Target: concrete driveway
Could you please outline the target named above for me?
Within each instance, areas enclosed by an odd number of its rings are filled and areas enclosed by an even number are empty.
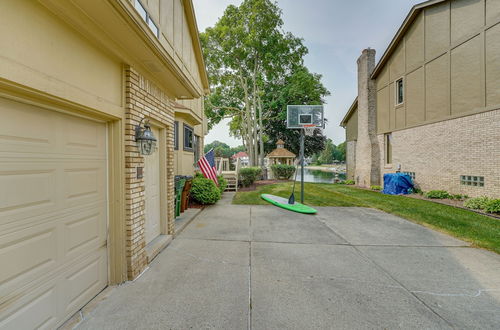
[[[329,207],[320,208],[316,216],[301,215],[270,206],[250,206],[230,205],[231,194],[226,193],[224,200],[202,212],[152,263],[149,269],[137,280],[118,287],[87,316],[77,329],[438,329],[459,328],[500,329],[500,255],[469,247],[467,243],[374,209]]]

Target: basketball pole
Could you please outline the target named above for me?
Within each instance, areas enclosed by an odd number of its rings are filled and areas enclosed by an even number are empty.
[[[305,128],[301,128],[300,145],[300,153],[301,173],[301,202],[303,205],[304,201],[304,148],[305,132]]]

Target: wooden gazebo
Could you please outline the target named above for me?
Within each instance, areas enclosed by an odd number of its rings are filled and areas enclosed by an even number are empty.
[[[276,144],[277,148],[267,155],[268,161],[268,165],[270,166],[275,164],[290,165],[294,165],[294,161],[296,157],[296,155],[285,148],[284,147],[284,141],[280,139],[279,139]]]

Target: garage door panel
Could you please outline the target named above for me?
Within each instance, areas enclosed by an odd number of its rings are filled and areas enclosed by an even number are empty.
[[[0,167],[0,187],[3,187],[0,191],[0,217],[7,216],[12,213],[25,211],[28,209],[34,212],[40,212],[44,208],[55,206],[56,170],[48,166],[43,166],[38,168],[32,164],[23,167],[26,169],[19,169],[19,164],[6,164]]]
[[[107,285],[107,171],[106,124],[7,100],[0,98],[0,109],[2,116],[0,125],[0,328],[55,328],[83,306]]]
[[[106,231],[105,224],[105,209],[97,209],[91,210],[84,215],[77,214],[80,216],[75,219],[68,219],[64,225],[64,234],[63,234],[65,250],[64,258],[70,258],[88,251],[98,249],[107,243],[105,235]]]
[[[0,321],[0,329],[51,329],[55,327],[57,322],[57,308],[58,304],[57,299],[57,292],[55,286],[52,286],[47,289],[45,288],[41,292],[34,292],[24,297],[23,301],[18,308],[14,309],[3,321]]]
[[[36,278],[40,275],[46,272],[57,264],[57,240],[56,227],[47,228],[42,229],[38,228],[16,233],[6,236],[0,237],[2,244],[0,250],[0,263],[2,266],[0,270],[0,284],[2,288],[0,291],[0,296],[8,294],[10,288],[18,287]]]
[[[107,252],[104,247],[89,255],[76,261],[69,267],[50,274],[45,278],[40,279],[39,283],[33,283],[8,296],[0,295],[0,329],[25,329],[42,328],[53,329],[60,325],[102,290],[106,286],[107,266],[106,256]]]
[[[63,289],[64,299],[65,313],[74,313],[80,307],[95,296],[106,284],[103,280],[106,278],[107,271],[106,254],[106,248],[102,248],[79,265],[75,267],[65,276]]]
[[[41,111],[36,107],[4,99],[0,99],[0,112],[2,115],[2,120],[0,120],[0,152],[8,151],[39,152],[53,152],[56,148],[57,141],[56,136],[57,129],[56,128],[57,122],[54,118],[53,114],[47,111]]]
[[[106,127],[104,123],[100,123],[92,122],[86,119],[67,116],[63,120],[63,125],[64,125],[62,142],[64,140],[63,151],[66,154],[91,155],[95,157],[100,157],[104,159],[106,155]]]
[[[64,203],[65,207],[70,207],[76,205],[98,201],[106,198],[105,194],[106,182],[105,162],[81,162],[77,164],[66,164],[64,171],[65,201]]]

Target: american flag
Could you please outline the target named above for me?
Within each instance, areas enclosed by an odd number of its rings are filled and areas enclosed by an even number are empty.
[[[205,177],[212,180],[218,185],[217,174],[215,160],[214,153],[213,149],[212,149],[203,156],[197,163],[200,168],[201,171]]]

